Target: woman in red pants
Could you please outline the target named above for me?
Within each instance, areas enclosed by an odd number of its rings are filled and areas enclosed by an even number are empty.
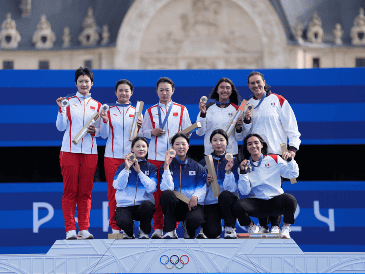
[[[124,161],[125,157],[131,150],[131,141],[129,141],[129,136],[136,109],[131,104],[130,99],[133,93],[134,88],[132,84],[129,80],[125,79],[117,81],[115,88],[115,93],[117,97],[117,101],[115,106],[111,106],[107,112],[101,111],[101,117],[103,121],[101,124],[101,138],[108,138],[105,150],[104,161],[105,174],[108,186],[109,214],[110,218],[109,223],[113,233],[120,233],[120,229],[115,221],[116,205],[115,195],[116,191],[113,186],[113,182],[117,169]],[[140,118],[137,123],[138,130],[142,126],[142,121]]]
[[[93,84],[93,74],[89,69],[80,67],[75,73],[75,82],[78,92],[73,96],[67,98],[61,97],[56,100],[59,107],[59,112],[57,117],[56,126],[59,131],[65,131],[60,154],[60,163],[64,184],[64,188],[62,200],[62,208],[65,221],[66,235],[66,240],[71,240],[79,238],[86,239],[93,239],[93,235],[88,231],[90,225],[89,221],[91,205],[91,196],[94,176],[97,166],[97,162],[98,158],[95,137],[99,135],[99,128],[100,120],[94,125],[88,127],[87,133],[76,146],[72,141],[75,137],[94,114],[99,111],[101,104],[91,97],[90,90]],[[76,232],[76,225],[75,216],[76,206],[78,211],[78,216],[79,232],[77,236]],[[66,98],[70,104],[66,107],[62,107],[61,103]]]

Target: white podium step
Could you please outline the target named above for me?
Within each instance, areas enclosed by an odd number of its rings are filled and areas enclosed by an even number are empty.
[[[179,272],[183,273],[251,273],[264,272],[268,273],[303,272],[319,273],[350,272],[365,272],[365,253],[303,253],[293,239],[243,239],[227,240],[223,239],[209,240],[201,239],[188,240],[182,239],[170,240],[95,240],[76,240],[72,241],[60,240],[56,241],[46,255],[0,255],[0,273],[10,272],[15,273],[175,273]]]

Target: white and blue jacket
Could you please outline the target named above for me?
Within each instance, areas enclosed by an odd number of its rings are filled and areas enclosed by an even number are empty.
[[[237,171],[239,165],[235,157],[234,159],[234,164],[231,170],[231,174],[226,174],[225,168],[228,161],[225,158],[225,154],[218,156],[212,154],[215,169],[217,176],[220,192],[226,190],[231,192],[238,197],[237,182],[239,175]],[[213,194],[212,186],[207,187],[207,192],[205,198],[204,205],[218,204],[218,196],[216,199]],[[205,157],[200,163],[205,169],[206,167]]]
[[[138,175],[132,166],[127,172],[125,169],[125,163],[122,163],[118,168],[114,177],[113,186],[116,190],[115,198],[117,203],[117,207],[125,207],[139,205],[145,200],[152,201],[150,202],[154,203],[154,198],[153,194],[157,188],[157,167],[150,163],[145,160],[139,162],[141,171]]]
[[[204,201],[206,194],[206,170],[197,162],[187,157],[183,163],[177,156],[172,160],[168,170],[164,170],[164,165],[161,166],[160,173],[160,187],[161,191],[169,190],[174,191],[174,190],[179,192],[185,196],[190,199],[192,196],[196,196],[198,199],[198,204],[204,205]]]

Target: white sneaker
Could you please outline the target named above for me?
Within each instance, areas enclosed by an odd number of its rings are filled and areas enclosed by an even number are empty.
[[[166,233],[165,234],[163,237],[163,239],[176,239],[176,237],[174,231],[174,230]]]
[[[186,221],[182,221],[182,226],[184,230],[184,239],[191,239],[187,231],[186,225]]]
[[[178,238],[178,236],[176,230],[174,230],[174,236],[177,240]]]
[[[258,233],[269,233],[269,230],[264,227],[263,227],[259,225],[258,226],[259,230]]]
[[[122,233],[122,238],[125,239],[135,239],[135,235],[133,233],[131,237],[129,236],[127,236],[129,235],[125,232]]]
[[[200,231],[196,237],[198,239],[207,239],[207,236],[204,234],[202,226],[200,230]]]
[[[93,235],[87,230],[81,230],[83,231],[79,231],[77,238],[80,239],[94,239]]]
[[[67,231],[66,234],[66,240],[77,240],[77,237],[76,230],[69,230],[71,231]]]
[[[283,225],[281,231],[281,238],[291,239],[289,238],[291,238],[289,232],[291,231],[289,225]]]
[[[280,233],[280,228],[277,226],[273,226],[275,227],[271,227],[271,233]]]
[[[142,229],[140,229],[138,234],[138,238],[141,239],[149,239],[149,235],[145,233],[144,233]]]
[[[161,229],[156,229],[151,236],[151,239],[161,239],[163,234],[163,230]]]
[[[115,234],[119,234],[121,231],[120,230],[112,229],[112,233]]]
[[[225,227],[224,231],[225,229],[224,239],[236,239],[237,237],[237,235],[235,231],[235,228],[229,227]]]
[[[259,228],[255,225],[251,225],[253,226],[248,226],[247,229],[248,233],[251,233],[249,234],[254,233],[258,233],[259,232]]]

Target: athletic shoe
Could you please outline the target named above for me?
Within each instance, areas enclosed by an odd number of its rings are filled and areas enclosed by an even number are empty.
[[[83,231],[79,231],[77,238],[80,239],[94,239],[93,235],[87,230],[81,230]]]
[[[177,239],[177,237],[174,232],[174,230],[166,233],[165,234],[163,237],[163,239]]]
[[[155,229],[155,230],[151,236],[151,239],[161,239],[163,234],[163,230],[161,229]]]
[[[275,227],[271,227],[271,233],[280,233],[280,228],[277,226],[273,226]]]
[[[178,236],[176,230],[174,230],[173,234],[174,232],[174,236],[177,240],[178,238]]]
[[[140,229],[138,234],[138,238],[141,239],[149,239],[149,235],[145,233],[144,233],[142,229]]]
[[[184,230],[184,239],[192,239],[189,235],[186,228],[186,221],[183,221],[182,224],[182,226]]]
[[[77,237],[76,230],[69,230],[71,231],[67,231],[66,234],[66,240],[77,240]]]
[[[207,239],[207,236],[204,234],[203,229],[202,227],[200,230],[200,231],[196,237],[198,239]]]
[[[112,233],[115,234],[119,234],[121,231],[120,230],[112,229]]]
[[[289,225],[283,225],[281,231],[281,238],[285,238],[289,239],[291,238],[289,232],[291,231]]]
[[[251,225],[253,226],[248,226],[247,229],[248,233],[251,233],[249,234],[254,233],[258,233],[259,232],[259,228],[255,225]]]
[[[259,225],[258,226],[259,230],[258,233],[269,233],[269,232],[268,228],[263,227]]]
[[[225,227],[224,231],[225,229],[224,239],[237,239],[237,235],[235,231],[235,228],[229,227]]]
[[[128,236],[128,234],[124,232],[123,231],[122,238],[125,239],[135,239],[135,235],[133,233],[132,236]]]

